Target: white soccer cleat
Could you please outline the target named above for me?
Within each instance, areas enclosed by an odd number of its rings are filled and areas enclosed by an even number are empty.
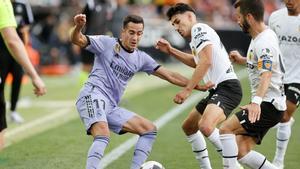
[[[279,169],[284,169],[284,165],[283,162],[275,161],[274,161],[271,163]]]
[[[17,112],[13,112],[10,114],[11,120],[12,121],[19,124],[23,123],[24,121],[23,117]]]

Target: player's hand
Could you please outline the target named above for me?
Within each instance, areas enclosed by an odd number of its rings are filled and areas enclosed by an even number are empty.
[[[85,26],[84,25],[86,24],[86,15],[84,14],[78,14],[74,17],[74,21],[75,25],[81,28]]]
[[[162,38],[158,40],[155,46],[155,48],[160,50],[161,51],[165,53],[170,54],[170,51],[172,47],[168,41]]]
[[[253,103],[243,106],[239,107],[242,109],[248,110],[248,118],[251,123],[255,123],[255,122],[260,120],[261,110],[260,105],[256,104],[257,103]]]
[[[34,94],[37,96],[41,96],[45,94],[47,91],[44,83],[40,77],[38,76],[34,78],[32,78],[32,83],[35,88],[34,90]]]
[[[238,51],[234,50],[235,51],[231,51],[229,54],[229,58],[231,61],[231,62],[235,63],[242,64],[242,60],[244,59],[242,55],[241,57],[241,55]]]
[[[190,95],[191,94],[191,90],[189,90],[185,88],[183,90],[176,94],[175,99],[174,97],[173,101],[178,104],[182,104]]]
[[[203,85],[196,85],[195,89],[201,91],[206,91],[214,87],[216,85],[214,84],[210,81],[205,84]]]

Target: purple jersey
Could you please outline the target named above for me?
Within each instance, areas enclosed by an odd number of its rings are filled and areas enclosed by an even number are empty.
[[[151,74],[159,68],[159,64],[146,53],[137,49],[132,52],[128,52],[125,48],[122,47],[118,39],[107,36],[101,35],[95,36],[87,36],[89,43],[86,49],[91,52],[95,54],[95,59],[93,68],[90,74],[87,82],[92,84],[98,87],[113,103],[118,104],[128,82],[133,76],[137,72],[145,72]]]

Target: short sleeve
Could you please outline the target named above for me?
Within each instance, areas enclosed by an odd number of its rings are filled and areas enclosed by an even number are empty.
[[[10,0],[3,0],[2,2],[1,0],[0,7],[0,29],[7,27],[15,27],[17,26],[13,11],[12,5]]]
[[[275,59],[274,57],[277,55],[275,51],[271,45],[258,45],[260,46],[256,47],[256,55],[258,60],[257,61],[257,67],[260,73],[262,73],[268,71],[272,71]]]
[[[144,52],[141,52],[142,61],[142,65],[141,66],[140,71],[145,72],[148,74],[153,74],[160,66],[153,58]]]
[[[273,30],[274,31],[275,31],[274,22],[275,22],[274,19],[275,15],[274,17],[274,13],[273,12],[269,18],[268,24],[269,28]]]
[[[95,35],[93,36],[86,36],[88,40],[88,44],[85,49],[95,54],[98,53],[102,53],[104,51],[105,47],[105,45],[109,45],[107,44],[109,43],[111,38],[107,36],[101,35]]]
[[[196,24],[192,29],[192,41],[196,50],[196,53],[198,53],[206,46],[213,43],[210,36],[208,32],[210,31],[208,29],[209,27],[202,24]]]

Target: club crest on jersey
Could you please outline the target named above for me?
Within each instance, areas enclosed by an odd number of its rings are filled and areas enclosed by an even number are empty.
[[[114,52],[118,54],[119,52],[120,54],[121,47],[119,43],[117,43],[114,48]]]

